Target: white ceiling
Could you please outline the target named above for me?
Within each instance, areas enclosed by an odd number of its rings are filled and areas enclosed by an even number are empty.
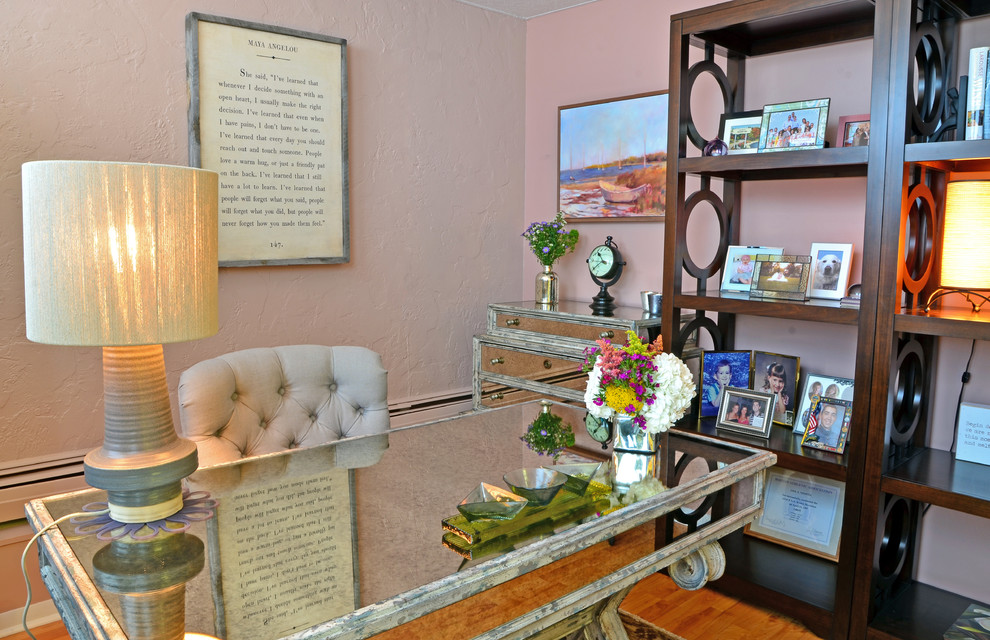
[[[596,0],[457,0],[462,3],[524,19],[531,18],[595,1]]]

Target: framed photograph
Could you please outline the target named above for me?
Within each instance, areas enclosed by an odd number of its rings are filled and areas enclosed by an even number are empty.
[[[668,96],[666,90],[611,99],[564,106],[558,109],[558,210],[563,212],[566,221],[663,220],[665,207]]]
[[[809,278],[807,293],[808,297],[840,300],[846,291],[851,269],[853,254],[853,245],[838,243],[813,243],[811,249],[812,272]]]
[[[763,110],[758,152],[769,152],[825,148],[825,134],[830,98],[821,99],[766,105]]]
[[[725,389],[731,387],[746,388],[750,386],[751,363],[752,351],[703,351],[701,359],[702,365],[702,390],[699,396],[699,417],[717,416]]]
[[[796,392],[799,375],[800,357],[757,351],[753,351],[753,364],[752,389],[774,395],[774,404],[772,416],[773,422],[791,427],[794,421]]]
[[[809,420],[802,439],[802,446],[842,454],[847,441],[852,414],[852,402],[844,399],[822,396],[816,406],[816,410],[810,413]]]
[[[767,470],[764,492],[764,509],[761,515],[744,529],[747,534],[830,560],[837,561],[844,504],[845,485],[841,482],[808,474],[773,467]]]
[[[187,76],[190,97],[189,120],[190,165],[219,172],[219,265],[225,267],[349,262],[349,246],[346,41],[339,38],[191,12],[186,18]]]
[[[728,114],[723,113],[720,119],[719,131],[723,142],[727,145],[729,155],[757,153],[759,149],[759,143],[762,119],[762,109]]]
[[[844,116],[839,118],[836,139],[836,147],[853,146],[868,146],[870,138],[870,118],[869,114],[862,114],[858,115]]]
[[[854,379],[813,374],[805,374],[802,393],[797,406],[797,415],[793,427],[794,433],[801,434],[805,432],[810,417],[813,411],[817,415],[819,401],[821,397],[840,398],[852,402]]]
[[[720,289],[723,291],[750,292],[754,273],[756,256],[760,254],[769,255],[782,255],[783,248],[755,246],[740,246],[730,245],[727,250]]]
[[[785,255],[757,254],[754,265],[755,276],[750,289],[750,296],[774,299],[803,301],[806,297],[811,266],[811,256]]]
[[[773,414],[774,395],[742,388],[727,387],[722,395],[716,426],[717,430],[725,430],[765,438],[769,436],[771,428],[771,420],[767,417]]]

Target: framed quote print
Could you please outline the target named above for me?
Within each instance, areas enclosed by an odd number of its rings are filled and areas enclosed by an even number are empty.
[[[190,98],[189,121],[190,165],[219,172],[219,266],[246,266],[349,262],[349,246],[346,83],[346,41],[338,38],[191,12],[186,18],[187,74]]]

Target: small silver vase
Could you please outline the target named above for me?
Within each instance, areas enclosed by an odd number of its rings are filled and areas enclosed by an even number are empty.
[[[535,296],[536,302],[545,308],[548,308],[556,305],[558,301],[558,278],[557,274],[553,272],[551,265],[543,265],[543,271],[537,274]]]
[[[613,457],[611,470],[613,489],[620,495],[624,495],[631,485],[657,473],[657,455],[659,447],[659,438],[636,425],[632,417],[624,414],[614,414],[612,418],[613,424]]]

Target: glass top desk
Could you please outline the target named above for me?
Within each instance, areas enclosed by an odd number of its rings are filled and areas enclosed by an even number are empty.
[[[504,472],[551,463],[526,448],[520,437],[541,409],[539,403],[525,403],[390,431],[381,460],[370,467],[347,469],[347,460],[367,447],[382,448],[382,436],[372,436],[202,468],[187,480],[189,509],[216,500],[215,517],[192,521],[185,533],[163,532],[151,538],[108,541],[75,532],[78,525],[67,520],[38,540],[43,577],[73,639],[183,638],[183,631],[234,640],[273,640],[279,638],[478,638],[529,637],[550,628],[565,631],[592,624],[600,637],[613,637],[607,629],[620,599],[643,577],[693,554],[756,517],[760,513],[764,470],[775,462],[774,454],[691,434],[672,433],[662,441],[665,458],[701,461],[701,472],[665,492],[616,510],[593,508],[590,518],[536,521],[525,535],[481,534],[474,544],[446,545],[442,521],[458,514],[457,504],[482,482],[502,487]],[[29,502],[25,510],[35,530],[106,497],[102,491],[88,490]],[[707,522],[657,548],[657,517],[673,511],[697,509],[715,505]],[[573,425],[580,442],[602,449],[584,434],[582,408],[556,404],[553,410]],[[494,522],[496,529],[536,511],[524,511],[510,521]]]

